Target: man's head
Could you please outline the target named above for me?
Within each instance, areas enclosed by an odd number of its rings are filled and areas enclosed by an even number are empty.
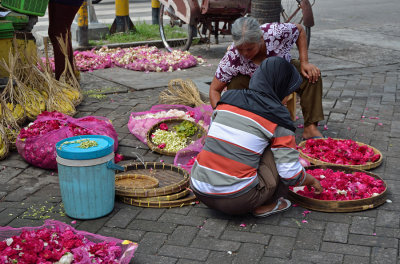
[[[249,17],[241,17],[234,22],[232,26],[231,32],[233,41],[235,46],[239,53],[247,59],[251,59],[255,57],[260,50],[263,44],[262,37],[262,32],[259,24],[255,18]]]

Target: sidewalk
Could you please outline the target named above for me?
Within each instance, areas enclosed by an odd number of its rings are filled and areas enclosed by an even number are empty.
[[[77,221],[77,229],[137,242],[139,246],[132,263],[142,264],[169,263],[247,263],[297,263],[381,263],[386,264],[397,263],[399,258],[400,218],[400,197],[397,193],[400,189],[397,166],[400,162],[400,79],[400,63],[396,62],[369,66],[358,62],[364,58],[352,61],[325,55],[326,46],[317,46],[310,52],[310,60],[322,69],[324,88],[323,100],[325,119],[319,127],[325,136],[353,139],[377,147],[384,155],[384,163],[372,172],[383,178],[389,186],[388,198],[392,201],[372,210],[352,213],[325,213],[313,211],[303,217],[304,208],[294,207],[282,214],[274,215],[264,219],[257,219],[251,216],[231,217],[209,209],[201,204],[170,209],[153,209],[136,207],[116,202],[114,211],[108,216],[93,220]],[[119,153],[130,159],[136,158],[135,153],[142,155],[146,161],[158,161],[162,159],[167,163],[173,163],[173,158],[152,152],[129,132],[127,126],[130,113],[148,110],[153,105],[158,104],[158,93],[166,88],[170,79],[178,78],[195,80],[202,92],[207,93],[208,85],[214,74],[216,67],[226,48],[226,44],[203,46],[190,48],[193,55],[201,55],[208,61],[203,65],[186,70],[169,73],[150,73],[136,72],[119,68],[106,69],[82,74],[82,86],[84,90],[112,88],[113,93],[106,94],[107,98],[102,100],[86,98],[78,108],[78,117],[90,115],[106,116],[111,120],[119,135]],[[13,227],[41,225],[46,217],[69,223],[73,220],[59,212],[61,200],[57,174],[30,166],[14,151],[11,156],[0,163],[0,226],[8,225]],[[302,130],[298,128],[297,133],[299,143]],[[379,117],[378,121],[367,117]],[[300,118],[296,124],[303,123]],[[302,223],[303,218],[309,222]]]

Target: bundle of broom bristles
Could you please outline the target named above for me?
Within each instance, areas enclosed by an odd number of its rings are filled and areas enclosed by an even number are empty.
[[[76,77],[73,67],[70,63],[67,56],[67,47],[66,40],[59,38],[59,44],[65,56],[65,69],[60,79],[56,81],[47,59],[45,63],[36,57],[27,55],[25,50],[20,51],[17,47],[16,39],[14,38],[13,48],[10,49],[8,62],[3,59],[0,64],[9,74],[7,83],[0,96],[0,159],[4,159],[8,153],[8,149],[13,149],[21,126],[25,124],[26,120],[34,121],[38,115],[44,111],[56,111],[73,116],[76,112],[75,106],[79,104],[83,98],[79,82]],[[47,47],[45,47],[47,57]]]
[[[170,104],[178,104],[190,106],[195,107],[205,104],[201,97],[200,93],[196,85],[193,81],[189,79],[185,80],[181,79],[171,79],[168,84],[168,88],[160,93],[159,98],[159,103]]]

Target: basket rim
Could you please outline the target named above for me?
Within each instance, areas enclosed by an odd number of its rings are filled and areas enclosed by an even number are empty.
[[[153,143],[151,139],[151,135],[156,128],[162,123],[175,122],[179,122],[188,121],[197,126],[198,130],[201,131],[202,135],[203,136],[207,134],[206,130],[200,125],[190,120],[182,118],[169,118],[160,121],[156,123],[147,131],[146,136],[146,142],[149,148],[153,151],[163,155],[174,156],[178,153],[176,152],[168,151],[158,148],[158,146]]]
[[[191,192],[188,196],[183,198],[184,199],[180,199],[169,201],[148,201],[138,200],[134,198],[130,197],[120,197],[120,200],[124,203],[140,207],[155,208],[164,208],[181,207],[192,204],[193,203],[197,200],[197,197]]]
[[[146,162],[142,163],[138,162],[131,162],[122,166],[126,169],[121,173],[125,173],[130,170],[147,169],[157,169],[170,170],[182,175],[182,179],[176,183],[161,187],[144,189],[122,188],[115,188],[116,195],[120,196],[135,197],[154,197],[156,196],[172,194],[182,190],[186,189],[189,184],[189,173],[182,168],[170,164],[158,162]],[[116,174],[116,179],[119,174]]]
[[[288,193],[292,200],[298,204],[306,208],[313,210],[327,212],[346,212],[359,211],[374,208],[384,203],[386,200],[388,189],[387,183],[379,176],[371,172],[355,168],[351,168],[342,166],[330,165],[312,165],[305,167],[305,170],[316,169],[331,169],[335,171],[355,172],[362,172],[382,181],[385,187],[384,191],[376,196],[367,198],[358,199],[341,201],[333,200],[322,200],[303,196],[289,189]],[[309,206],[309,205],[301,200],[314,203],[320,205],[325,204],[333,204],[342,205],[330,210],[325,208],[317,208]],[[361,203],[365,202],[366,206],[360,206],[365,209],[357,210],[352,210],[348,208],[344,206],[356,203],[362,204]],[[371,207],[374,201],[379,201],[375,206]]]
[[[116,189],[120,187],[117,187],[117,182],[121,180],[128,179],[136,179],[140,178],[142,179],[146,179],[150,182],[152,187],[147,187],[150,188],[157,188],[152,186],[157,186],[158,188],[159,181],[157,178],[147,175],[143,174],[139,174],[123,172],[124,173],[121,173],[117,176],[115,178],[115,187]],[[137,189],[146,189],[148,188],[141,187],[135,188]],[[123,189],[122,185],[120,188]]]
[[[302,141],[298,144],[297,149],[299,152],[301,157],[307,160],[311,163],[315,165],[328,165],[344,167],[353,168],[363,170],[367,170],[375,168],[379,166],[383,161],[383,154],[376,148],[368,144],[353,140],[354,141],[359,145],[361,146],[365,145],[373,149],[374,153],[380,155],[380,157],[377,161],[373,162],[370,162],[366,164],[355,165],[337,164],[327,162],[316,159],[309,156],[303,152],[300,148],[300,147],[304,147],[307,141],[308,140],[303,140],[305,141]],[[347,139],[335,138],[331,138],[329,139],[338,140],[345,140]],[[318,140],[326,140],[330,138],[328,138],[318,138]]]

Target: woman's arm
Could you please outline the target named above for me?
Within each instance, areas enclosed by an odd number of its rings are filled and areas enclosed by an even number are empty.
[[[216,106],[218,101],[220,100],[221,94],[224,88],[227,84],[218,80],[216,77],[214,77],[210,85],[209,96],[211,105],[214,109]]]
[[[299,58],[301,66],[301,74],[308,79],[309,79],[309,82],[313,83],[317,82],[318,79],[320,75],[320,71],[319,68],[312,64],[308,62],[308,54],[307,43],[306,34],[304,29],[302,25],[298,24],[296,24],[297,27],[299,31],[299,36],[296,42],[297,47],[299,52]]]

